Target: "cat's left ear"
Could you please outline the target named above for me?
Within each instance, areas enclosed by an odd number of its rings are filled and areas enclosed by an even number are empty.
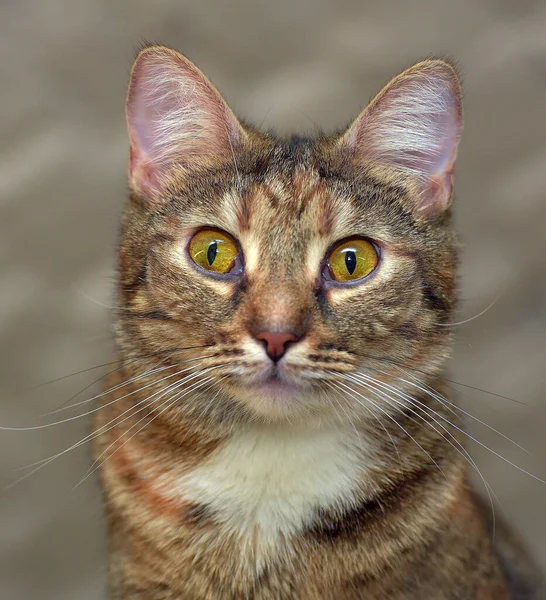
[[[431,216],[439,214],[447,209],[451,202],[454,168],[458,145],[463,128],[461,91],[458,75],[453,66],[443,60],[427,60],[413,66],[392,80],[359,116],[340,140],[339,144],[353,154],[358,161],[371,167],[386,167],[393,173],[401,175],[416,185],[416,194],[417,209],[424,215]]]
[[[163,46],[150,46],[141,51],[135,61],[131,74],[126,109],[127,122],[130,142],[129,184],[134,191],[152,201],[162,198],[174,176],[181,176],[222,160],[232,160],[233,151],[246,135],[240,123],[214,86],[196,66],[180,53]]]

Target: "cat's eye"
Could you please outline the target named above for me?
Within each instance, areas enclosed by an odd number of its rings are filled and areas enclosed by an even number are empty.
[[[219,274],[226,274],[235,270],[240,263],[238,254],[239,254],[237,245],[233,238],[226,233],[213,229],[203,229],[194,234],[190,242],[188,251],[191,258],[200,268]]]
[[[354,238],[343,241],[335,246],[328,256],[327,263],[329,278],[339,282],[347,282],[356,281],[365,277],[372,273],[377,266],[379,261],[379,254],[375,245],[366,239],[360,238]]]

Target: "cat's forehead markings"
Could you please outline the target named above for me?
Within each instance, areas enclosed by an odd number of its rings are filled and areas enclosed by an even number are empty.
[[[322,236],[320,237],[315,236],[311,240],[308,245],[305,265],[307,277],[310,281],[315,281],[319,275],[321,264],[324,258],[324,254],[327,246],[327,243]]]
[[[319,232],[324,235],[330,234],[333,224],[332,199],[329,190],[324,182],[311,177],[305,179],[305,183],[294,186],[294,198],[296,202],[297,213],[300,218],[305,212],[310,212],[317,221]]]
[[[243,193],[239,199],[237,211],[238,231],[243,232],[248,232],[251,228],[252,200],[252,194],[248,190],[244,193]]]
[[[280,204],[285,205],[291,196],[289,191],[280,177],[271,176],[264,184],[262,188],[270,201],[276,206]]]
[[[251,197],[251,202],[253,213],[262,210],[278,210],[280,206],[283,206],[286,195],[284,185],[278,180],[273,178],[268,181],[255,184],[250,191]]]
[[[230,190],[225,192],[221,199],[220,203],[223,209],[221,213],[224,224],[223,228],[234,233],[240,230],[240,216],[241,196],[234,190]]]

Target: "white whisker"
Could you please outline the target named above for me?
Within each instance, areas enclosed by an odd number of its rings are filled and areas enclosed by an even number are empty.
[[[399,463],[401,464],[401,457],[397,446],[393,438],[390,433],[385,426],[377,416],[356,397],[351,393],[349,391],[349,396],[362,406],[378,423],[382,427],[386,434],[389,438],[392,445],[397,455]],[[332,382],[328,382],[333,389],[341,393],[348,393],[335,386]],[[373,401],[370,402],[377,408],[378,408]]]
[[[146,385],[125,395],[115,399],[94,409],[88,411],[84,413],[55,422],[31,427],[6,427],[0,426],[0,430],[15,431],[29,431],[47,428],[59,425],[87,416],[96,412],[127,397],[139,392],[162,381],[176,376],[185,371],[181,371],[170,375]],[[111,392],[105,392],[90,399],[89,401],[97,399]],[[123,387],[121,384],[119,387]]]
[[[416,381],[413,383],[401,378],[396,378],[401,381],[414,386],[437,399],[440,403],[450,405],[445,407],[447,408],[451,407],[474,420],[500,436],[524,452],[529,455],[531,453],[522,446],[504,434],[460,407],[432,388],[423,383],[424,388],[419,384],[418,380],[404,370],[399,367],[396,367],[408,377]],[[373,369],[388,376],[388,373],[375,369]]]
[[[123,446],[129,442],[139,433],[153,421],[170,408],[189,393],[198,389],[210,381],[214,381],[214,377],[209,377],[202,381],[198,382],[192,385],[189,389],[185,389],[177,394],[172,398],[163,403],[164,407],[148,422],[146,423],[111,453],[99,464],[100,460],[106,451],[116,443],[144,419],[148,417],[151,413],[147,414],[129,429],[120,436],[99,455],[83,478],[72,488],[75,489],[85,481],[89,477],[107,460],[120,450]],[[210,367],[212,369],[218,367]]]
[[[341,382],[339,384],[360,396],[364,400],[370,402],[381,412],[391,420],[395,423],[395,425],[401,429],[418,447],[431,461],[438,469],[447,480],[447,477],[445,473],[438,464],[432,457],[406,429],[401,425],[386,411],[380,407],[368,398],[364,396],[357,391]],[[372,387],[363,383],[360,383],[365,387],[371,391],[374,391]],[[336,374],[334,371],[330,373]]]
[[[163,389],[161,395],[153,401],[149,402],[143,407],[137,411],[130,414],[128,418],[132,418],[136,414],[158,402],[162,398],[166,396],[170,392],[182,388],[185,384],[202,375],[221,366],[220,364],[216,366],[207,368],[201,371],[199,371],[188,376]],[[108,451],[110,447],[119,440],[116,440],[106,448],[95,460],[91,468],[100,460],[104,453]],[[151,414],[149,413],[143,417],[126,432],[122,436],[124,435],[139,423]],[[122,421],[116,424],[116,428]],[[181,391],[185,391],[185,389]]]
[[[484,309],[475,315],[462,321],[450,323],[435,323],[436,326],[443,327],[449,327],[462,325],[472,321],[480,317],[490,310],[498,301],[507,290],[503,289],[498,294]]]
[[[437,433],[457,451],[475,470],[481,479],[489,499],[491,506],[494,532],[496,527],[496,519],[493,501],[491,493],[500,505],[499,499],[486,480],[472,457],[456,437],[441,423],[432,416],[431,412],[443,419],[450,425],[463,433],[466,433],[443,416],[421,402],[398,389],[385,383],[360,373],[354,377],[363,377],[373,385],[388,389],[402,398],[408,403],[425,414],[444,430],[457,445],[455,445],[423,417],[405,404],[396,400],[388,394],[384,394],[387,401],[392,402],[409,410]],[[418,404],[425,408],[420,408],[417,404]]]
[[[8,490],[40,470],[58,458],[74,450],[106,433],[148,407],[154,402],[150,400],[160,394],[159,399],[171,390],[185,384],[189,379],[194,378],[194,374],[191,374],[178,381],[158,391],[141,401],[125,410],[119,415],[104,425],[95,430],[76,443],[72,445],[68,448],[54,455],[23,467],[24,469],[36,466],[31,471],[15,481],[7,485],[3,490]],[[179,375],[193,368],[191,367],[172,375]],[[140,404],[145,404],[141,408],[135,410]],[[120,418],[129,413],[129,415],[122,419]],[[158,383],[166,378],[164,378],[154,383]]]

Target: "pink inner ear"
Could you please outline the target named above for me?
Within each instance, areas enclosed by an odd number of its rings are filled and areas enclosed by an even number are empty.
[[[239,127],[235,118],[216,90],[198,69],[182,56],[165,48],[148,48],[138,57],[133,69],[127,104],[127,119],[131,145],[130,172],[131,185],[137,190],[152,195],[159,193],[164,182],[174,168],[190,169],[200,161],[227,153],[237,138]]]
[[[169,145],[170,137],[165,128],[170,115],[180,111],[184,102],[184,97],[177,103],[177,92],[178,82],[170,77],[170,65],[160,63],[156,65],[147,63],[142,65],[135,81],[132,100],[129,112],[130,123],[138,151],[140,155],[159,160],[161,147]]]
[[[458,143],[462,129],[461,101],[457,78],[453,69],[446,64],[437,61],[432,63],[422,63],[398,77],[372,104],[355,123],[355,131],[351,131],[357,153],[374,162],[397,168],[418,179],[421,186],[420,208],[426,211],[443,210],[449,205],[452,188],[453,173]]]

